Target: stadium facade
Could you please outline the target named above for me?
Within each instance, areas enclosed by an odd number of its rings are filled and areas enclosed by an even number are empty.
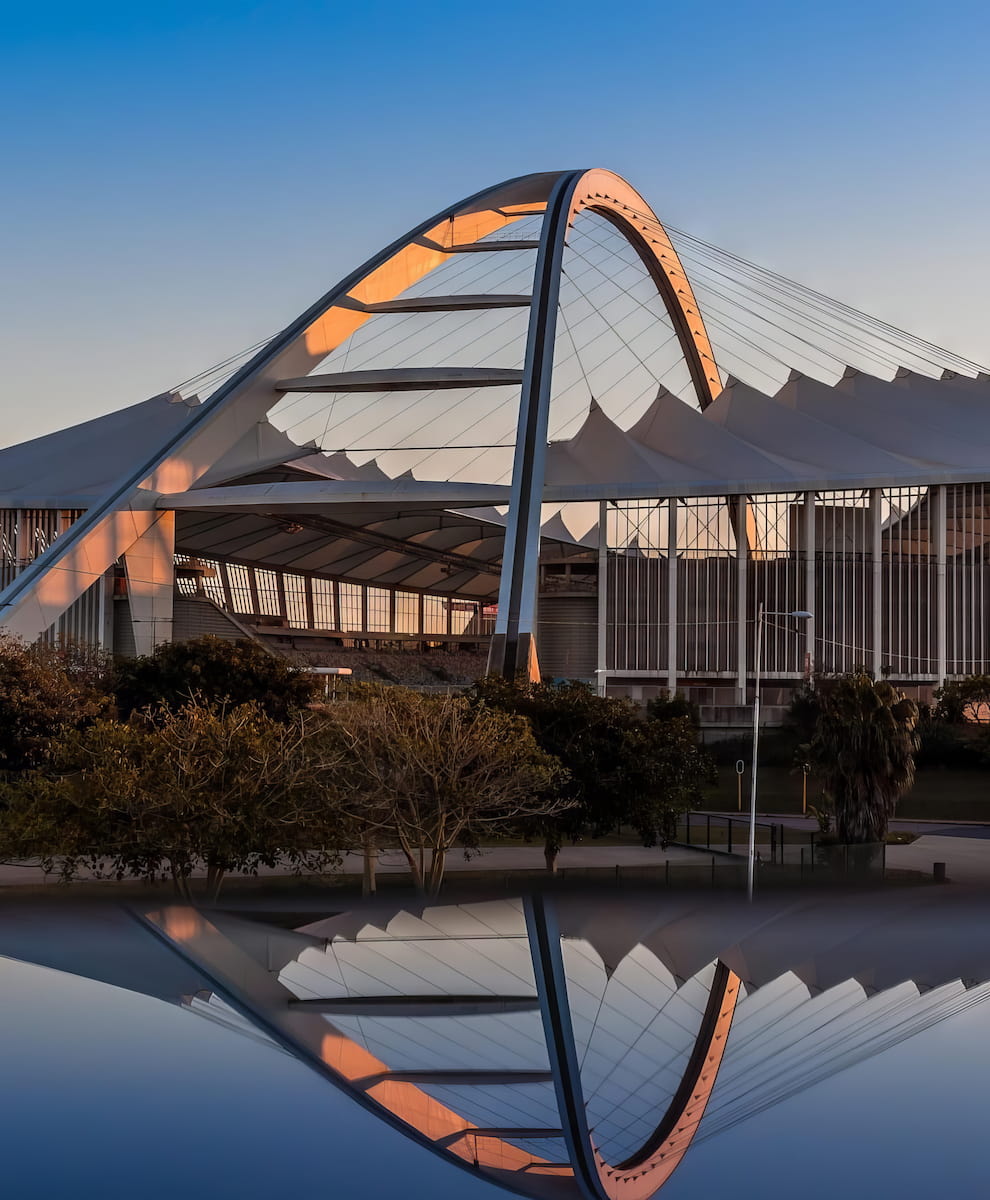
[[[902,367],[886,379],[850,367],[830,382],[795,371],[771,393],[722,374],[687,272],[664,227],[640,195],[612,173],[596,170],[533,175],[498,185],[442,212],[372,258],[198,399],[182,389],[0,452],[0,628],[29,640],[69,635],[127,655],[200,633],[251,637],[316,661],[339,648],[444,647],[454,655],[486,654],[495,669],[592,680],[604,691],[644,698],[665,689],[688,689],[712,717],[730,719],[754,672],[755,614],[808,610],[811,621],[768,616],[762,672],[770,709],[812,670],[844,670],[862,664],[924,694],[948,678],[990,670],[990,376],[947,370],[940,377]],[[548,428],[565,335],[580,358],[571,327],[557,326],[570,237],[586,219],[598,220],[630,251],[663,319],[637,336],[672,343],[685,381],[678,395],[658,381],[631,424],[590,398],[576,430],[556,439]],[[387,438],[401,393],[419,405],[446,394],[465,396],[482,415],[508,410],[517,422],[506,482],[445,471],[426,479],[328,448],[325,439],[296,440],[276,414],[299,399],[332,405],[359,397],[381,438]],[[522,322],[519,354],[494,367],[491,342],[479,337],[458,358],[437,321],[515,316]],[[347,369],[350,341],[396,321],[430,323],[432,356],[401,358],[408,332],[370,366]],[[464,261],[516,262],[531,284],[513,291],[424,284]]]

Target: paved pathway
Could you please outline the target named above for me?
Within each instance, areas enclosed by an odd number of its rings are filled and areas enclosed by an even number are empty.
[[[890,831],[902,831],[960,837],[990,838],[990,823],[975,823],[914,819],[895,819],[890,822]],[[781,814],[759,813],[756,821],[809,831],[817,829],[816,819],[793,814]],[[731,817],[736,821],[748,822],[748,814],[732,811],[724,811],[716,814],[713,810],[710,815]]]
[[[984,835],[973,837],[953,833],[946,835],[941,830],[934,834],[925,834],[911,844],[899,846],[893,845],[887,847],[886,863],[890,868],[919,870],[930,876],[934,862],[945,862],[949,882],[976,885],[990,885],[990,840]]]
[[[673,865],[709,865],[713,856],[704,849],[670,847],[666,850],[630,845],[579,845],[562,848],[558,860],[558,869],[662,866],[668,861]],[[544,871],[545,865],[542,848],[534,845],[498,847],[475,853],[467,860],[459,849],[448,853],[446,872],[477,871],[507,872],[512,871]],[[56,876],[45,876],[38,866],[27,864],[1,864],[0,869],[0,887],[37,886],[57,882]],[[388,874],[407,871],[406,861],[400,851],[381,851],[379,857],[379,872]],[[347,854],[344,859],[342,873],[359,876],[364,866],[360,854]],[[288,870],[259,868],[259,875],[288,875]],[[734,861],[719,854],[715,866],[732,865]],[[80,882],[93,878],[83,873]],[[206,871],[196,873],[196,877],[202,877]]]
[[[932,830],[908,845],[887,847],[887,865],[892,868],[918,870],[930,876],[934,862],[946,862],[949,881],[963,884],[990,886],[990,830],[985,826],[956,826],[947,828],[936,824],[923,826]],[[561,870],[597,868],[662,866],[667,861],[672,867],[711,864],[713,855],[703,848],[670,847],[666,850],[630,845],[581,845],[564,847],[560,854],[557,865]],[[542,871],[545,866],[541,847],[534,845],[490,848],[466,860],[461,852],[455,851],[448,856],[447,873],[472,872]],[[37,866],[26,865],[0,865],[0,889],[21,886],[36,886],[56,882],[53,876],[46,877]],[[404,858],[399,851],[384,851],[380,853],[379,871],[384,874],[403,872],[407,869]],[[346,855],[342,869],[348,875],[360,875],[363,863],[359,854]],[[742,857],[719,854],[715,856],[715,869],[738,869]],[[791,828],[811,828],[813,824],[794,817],[775,819]],[[261,868],[260,875],[285,875],[289,872]]]

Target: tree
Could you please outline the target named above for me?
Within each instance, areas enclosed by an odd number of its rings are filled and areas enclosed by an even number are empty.
[[[860,669],[847,674],[821,677],[803,699],[804,710],[814,714],[813,736],[807,749],[833,808],[838,841],[848,844],[884,842],[888,824],[898,801],[913,785],[915,770],[914,756],[918,746],[918,706],[885,680],[875,681],[867,671]]]
[[[328,756],[339,761],[334,774],[352,820],[363,827],[364,837],[394,836],[405,855],[414,884],[434,895],[442,884],[447,853],[456,844],[473,847],[495,830],[525,818],[559,813],[572,803],[558,793],[556,784],[563,773],[558,762],[539,748],[527,723],[517,716],[473,706],[462,697],[424,695],[401,687],[357,686],[350,691],[348,701],[330,707],[322,716],[324,738],[329,744]],[[423,850],[429,851],[429,864],[424,863]]]
[[[553,870],[563,841],[603,836],[622,824],[633,825],[645,845],[665,844],[672,839],[677,816],[700,800],[702,785],[714,780],[714,767],[706,751],[698,745],[690,716],[644,720],[632,701],[598,696],[584,683],[572,682],[560,685],[505,680],[491,675],[475,684],[471,699],[477,705],[524,716],[531,724],[538,746],[561,761],[569,775],[558,782],[558,797],[571,802],[567,810],[527,819],[523,833],[542,838],[548,870]]]
[[[125,718],[135,711],[161,706],[174,710],[185,706],[194,693],[203,701],[233,706],[255,702],[268,717],[282,721],[289,720],[315,698],[318,686],[314,676],[302,672],[256,643],[245,639],[233,643],[209,634],[196,640],[160,644],[150,655],[117,661],[112,684],[120,713]]]
[[[649,719],[664,721],[680,717],[688,718],[693,727],[700,728],[700,717],[698,706],[686,697],[683,692],[678,691],[672,694],[667,690],[647,702],[647,715]]]
[[[948,682],[934,693],[935,704],[933,716],[936,721],[957,725],[968,723],[985,725],[990,723],[990,675],[971,675],[959,680]]]
[[[701,803],[703,786],[716,783],[717,774],[713,761],[703,747],[698,744],[696,726],[689,716],[678,716],[665,719],[647,719],[626,733],[622,745],[622,764],[619,774],[622,804],[616,820],[632,826],[645,846],[661,845],[665,848],[676,836],[676,826],[679,815]]]
[[[301,870],[320,871],[336,859],[347,835],[326,783],[336,764],[313,753],[304,718],[290,724],[272,720],[252,704],[223,709],[194,700],[183,708],[125,722],[104,719],[69,735],[46,769],[27,772],[7,789],[9,807],[2,835],[5,858],[40,858],[46,870],[55,870],[68,882],[86,869],[98,878],[152,878],[167,869],[180,895],[191,897],[193,872],[206,865],[206,898],[214,899],[227,872],[256,873],[259,867],[288,863]]]
[[[69,643],[52,646],[43,644],[31,646],[0,633],[0,772],[18,771],[42,764],[65,733],[95,718],[107,704],[99,685],[104,664],[98,655],[87,653]]]

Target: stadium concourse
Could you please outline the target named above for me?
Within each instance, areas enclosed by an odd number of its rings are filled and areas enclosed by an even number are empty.
[[[70,636],[128,655],[203,633],[257,639],[300,662],[351,667],[359,677],[429,686],[460,686],[486,670],[591,680],[601,691],[643,699],[669,688],[689,691],[710,724],[738,720],[754,673],[757,615],[767,614],[760,674],[769,717],[808,672],[865,665],[923,696],[949,677],[989,670],[990,378],[975,364],[661,222],[629,184],[605,170],[552,172],[507,181],[446,209],[385,248],[276,335],[160,396],[0,452],[0,629],[29,640]]]

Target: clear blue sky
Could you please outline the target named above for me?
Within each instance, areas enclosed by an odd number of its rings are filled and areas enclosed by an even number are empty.
[[[0,320],[3,372],[0,445],[148,397],[272,332],[374,250],[447,203],[500,178],[540,169],[602,165],[629,177],[664,218],[981,361],[990,359],[986,282],[990,240],[985,213],[990,173],[990,11],[983,0],[859,0],[825,4],[723,2],[619,5],[506,0],[502,4],[180,0],[39,4],[0,0],[0,88],[3,218],[0,228]]]

